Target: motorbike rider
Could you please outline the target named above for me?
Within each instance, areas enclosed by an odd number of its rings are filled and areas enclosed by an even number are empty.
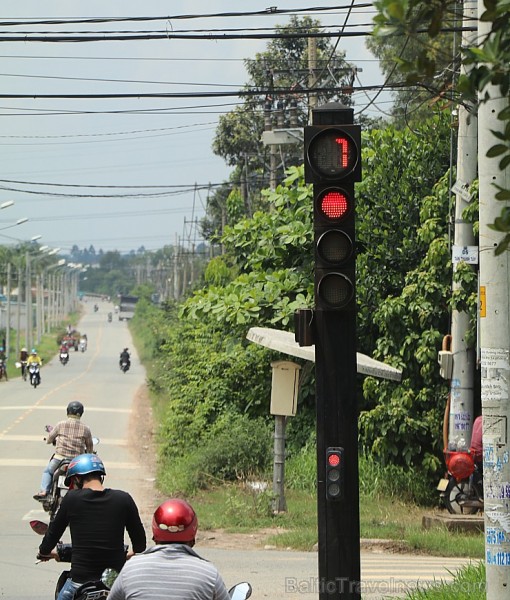
[[[2,371],[3,378],[4,376],[7,381],[7,364],[6,366],[7,356],[3,346],[0,346],[0,368]]]
[[[482,440],[483,428],[483,424],[482,415],[480,415],[475,418],[472,429],[472,435],[470,445],[470,451],[473,457],[474,462],[475,462],[480,470],[482,470],[483,464],[483,444]]]
[[[146,547],[145,531],[136,505],[132,497],[125,491],[104,488],[103,482],[106,471],[101,459],[95,454],[83,454],[74,458],[69,465],[66,476],[66,484],[73,488],[65,495],[53,521],[51,521],[40,546],[37,558],[44,561],[55,557],[54,548],[69,525],[73,548],[70,573],[56,600],[71,600],[77,588],[85,582],[99,580],[103,571],[108,568],[120,571],[127,559],[135,553],[144,551]],[[124,544],[124,530],[129,534],[133,550],[127,553]]]
[[[127,363],[128,367],[130,367],[130,354],[128,348],[124,348],[122,352],[120,354],[119,366],[122,366],[122,363],[125,362]]]
[[[30,355],[27,360],[27,367],[30,367],[31,364],[38,364],[40,368],[42,365],[42,361],[41,357],[37,354],[37,352],[35,348],[33,348]],[[39,371],[38,376],[39,382],[39,384],[41,380],[41,376]]]
[[[229,600],[229,596],[222,578],[213,564],[201,558],[193,549],[198,526],[197,517],[194,510],[186,501],[174,498],[163,502],[154,513],[152,521],[153,539],[156,545],[131,559],[123,568],[112,587],[108,596],[109,600],[127,600],[133,598],[142,598],[149,600]]]
[[[22,347],[20,351],[19,360],[19,361],[21,365],[21,372],[23,378],[25,376],[28,357],[28,351],[26,347]]]
[[[50,432],[46,439],[46,443],[55,445],[55,452],[52,456],[42,475],[40,492],[33,496],[35,500],[42,501],[50,491],[53,475],[63,458],[69,458],[70,459],[80,454],[93,452],[93,442],[91,432],[88,426],[81,422],[81,417],[84,411],[84,407],[82,403],[77,401],[71,401],[67,407],[67,419],[59,422]]]

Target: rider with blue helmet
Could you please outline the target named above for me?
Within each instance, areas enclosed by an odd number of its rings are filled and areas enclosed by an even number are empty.
[[[132,497],[124,491],[105,488],[103,482],[106,472],[103,462],[96,454],[90,453],[76,456],[69,465],[65,481],[71,488],[63,498],[61,505],[49,527],[39,548],[38,557],[43,561],[54,557],[53,550],[69,525],[73,549],[70,575],[59,593],[57,600],[71,600],[77,588],[85,582],[99,580],[104,570],[110,568],[120,571],[128,557],[134,553],[142,552],[146,546],[146,535],[137,507]],[[126,554],[124,543],[124,533],[125,529],[130,537],[133,551]]]

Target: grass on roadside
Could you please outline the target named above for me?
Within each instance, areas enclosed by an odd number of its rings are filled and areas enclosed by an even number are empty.
[[[273,528],[275,533],[267,538],[266,543],[282,548],[310,551],[317,542],[316,496],[301,490],[290,490],[286,491],[287,512],[273,515],[271,509],[271,492],[254,492],[248,485],[231,485],[219,486],[196,494],[191,502],[196,507],[202,530],[223,529],[228,532],[252,532],[258,529]],[[360,500],[360,530],[362,538],[380,538],[392,540],[414,552],[443,556],[458,556],[482,559],[484,552],[483,535],[452,532],[442,528],[422,529],[422,519],[425,509],[384,497],[377,498],[362,496]]]
[[[485,573],[485,566],[483,561],[475,564],[471,564],[464,567],[457,572],[452,583],[443,582],[425,589],[415,590],[406,594],[406,600],[485,600],[486,596]]]

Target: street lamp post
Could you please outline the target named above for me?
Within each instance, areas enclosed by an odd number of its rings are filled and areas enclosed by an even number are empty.
[[[42,290],[41,307],[44,308],[44,296],[47,295],[46,310],[46,318],[44,315],[44,310],[42,310],[41,315],[38,332],[38,336],[50,332],[52,324],[52,319],[54,303],[54,289],[51,285],[52,275],[48,272],[63,266],[67,263],[65,259],[60,259],[58,262],[45,268],[42,275]],[[59,250],[57,249],[49,253],[54,254]],[[46,286],[46,295],[45,292],[45,284]]]

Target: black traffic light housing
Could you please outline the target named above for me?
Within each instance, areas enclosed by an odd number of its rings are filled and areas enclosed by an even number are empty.
[[[338,501],[344,499],[344,449],[340,447],[329,447],[326,451],[326,499],[330,501]]]

